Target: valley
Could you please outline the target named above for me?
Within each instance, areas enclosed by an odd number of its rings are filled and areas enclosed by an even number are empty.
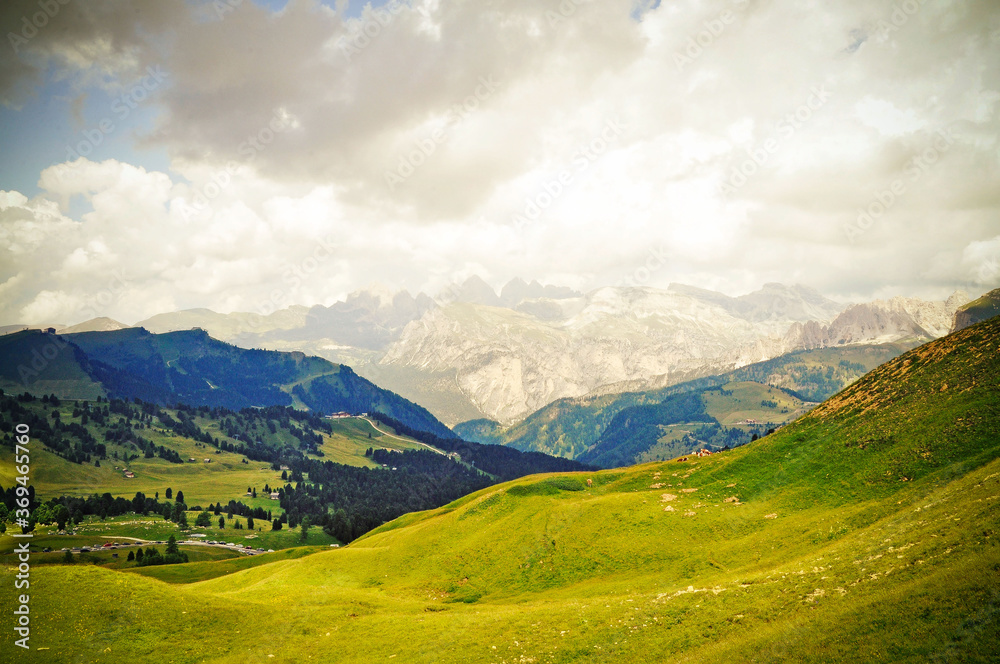
[[[434,510],[406,514],[340,549],[310,552],[297,559],[204,561],[161,567],[142,577],[96,566],[41,565],[31,573],[38,585],[32,608],[39,617],[33,641],[49,648],[25,661],[69,662],[82,653],[124,654],[153,662],[301,661],[311,655],[326,661],[594,662],[699,661],[988,661],[997,650],[999,549],[996,539],[1000,470],[998,455],[1000,320],[994,319],[904,353],[866,375],[789,425],[751,444],[707,457],[650,463],[612,470],[535,475],[479,490]],[[238,631],[217,627],[233,614],[242,615]],[[71,586],[79,600],[69,609],[59,600]],[[724,419],[742,417],[743,411],[715,412]],[[88,628],[67,630],[86,615]],[[246,640],[242,634],[266,634],[270,638]],[[142,626],[128,618],[142,614]]]

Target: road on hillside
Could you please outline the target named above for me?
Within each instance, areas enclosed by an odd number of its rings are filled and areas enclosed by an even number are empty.
[[[402,438],[382,430],[370,419],[366,417],[361,417],[358,419],[362,419],[369,423],[375,430],[384,435],[407,443],[418,444],[434,452],[444,456],[448,456],[445,452],[429,445],[419,441]]]
[[[231,550],[250,555],[257,555],[262,552],[255,548],[246,549],[245,545],[233,543],[222,543],[210,544],[206,541],[192,540],[177,540],[177,544],[187,546],[191,545],[215,547]],[[118,547],[123,548],[134,546],[154,545],[158,542],[166,543],[165,541],[159,540],[145,540],[138,538],[101,535],[101,539],[109,539],[119,542]],[[106,548],[102,546],[91,547],[92,551],[109,551],[110,547]],[[82,547],[72,547],[71,551],[77,551]]]

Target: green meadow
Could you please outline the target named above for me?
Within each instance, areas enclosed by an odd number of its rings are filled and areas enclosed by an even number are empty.
[[[433,511],[404,515],[342,548],[290,549],[254,559],[192,562],[146,573],[91,565],[41,565],[32,568],[32,651],[18,654],[23,662],[275,663],[326,662],[801,662],[989,662],[1000,654],[1000,426],[1000,320],[992,320],[916,349],[881,367],[780,431],[749,445],[705,458],[660,462],[607,471],[532,476],[479,491]],[[14,601],[9,583],[0,592],[6,606]],[[13,635],[7,634],[2,648],[10,653]]]
[[[703,395],[706,411],[720,423],[725,426],[739,425],[751,420],[758,423],[785,423],[808,411],[810,406],[801,400],[778,388],[755,382],[734,382],[721,387],[721,391],[707,390]]]

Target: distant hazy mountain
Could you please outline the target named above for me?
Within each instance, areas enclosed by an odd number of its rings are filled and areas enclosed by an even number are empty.
[[[784,338],[788,345],[804,348],[814,348],[861,343],[886,343],[908,339],[925,340],[942,337],[950,331],[955,311],[969,300],[965,292],[957,292],[943,302],[930,302],[912,298],[897,297],[887,301],[879,300],[849,307],[827,326],[815,321],[794,324]]]
[[[457,413],[479,412],[469,419],[487,418],[508,426],[556,399],[657,388],[742,367],[801,349],[928,340],[947,333],[954,310],[967,298],[959,293],[943,303],[900,298],[846,308],[803,286],[765,285],[761,290],[737,298],[675,283],[665,291],[647,288],[605,288],[577,297],[527,299],[513,309],[459,302],[436,309],[409,325],[378,362],[382,383],[419,402],[428,403],[418,393],[421,376],[431,376],[451,394],[452,411],[434,407],[444,421],[454,425]]]
[[[58,330],[60,334],[67,334],[85,332],[105,332],[119,330],[128,328],[129,326],[112,319],[105,317],[99,317],[73,326],[62,328]]]
[[[294,306],[277,312],[265,317],[245,312],[239,312],[228,314],[220,314],[207,309],[193,309],[160,314],[136,323],[134,327],[141,327],[156,334],[200,328],[216,339],[229,341],[240,336],[259,336],[277,329],[296,329],[304,325],[309,311],[308,307]]]
[[[790,287],[775,283],[768,283],[763,286],[761,290],[735,298],[719,293],[681,284],[671,284],[668,290],[719,306],[734,316],[755,322],[772,321],[810,321],[831,319],[844,309],[844,305],[835,302],[824,297],[814,290],[800,285]]]
[[[316,306],[309,309],[302,324],[294,329],[275,330],[262,335],[264,340],[307,341],[325,339],[335,344],[369,350],[382,350],[397,338],[407,323],[417,319],[434,307],[434,301],[422,292],[415,297],[404,291],[396,293],[360,291],[349,295],[346,301],[336,303],[328,307]]]
[[[663,377],[692,378],[766,358],[754,345],[758,340],[783,333],[788,324],[749,321],[703,298],[693,298],[683,293],[642,288],[604,288],[583,296],[557,300],[533,300],[533,306],[545,309],[541,315],[528,306],[511,309],[457,302],[431,311],[406,327],[398,341],[390,346],[378,366],[404,367],[424,373],[451,374],[458,391],[484,416],[508,424],[559,398],[581,396],[604,385]],[[409,393],[409,386],[382,379],[402,393]]]
[[[515,308],[527,300],[544,299],[554,300],[575,298],[583,294],[568,288],[548,285],[544,286],[537,281],[526,283],[521,278],[516,278],[507,283],[502,289],[499,297],[500,305],[509,308]]]
[[[0,335],[4,335],[29,329],[46,329],[51,328],[60,333],[70,333],[96,331],[113,331],[128,328],[129,326],[113,319],[105,317],[99,317],[71,326],[67,326],[63,324],[28,325],[14,325],[0,326]]]
[[[358,374],[426,407],[448,425],[484,417],[509,426],[556,399],[653,389],[723,372],[802,349],[927,340],[941,336],[951,329],[953,314],[969,298],[959,292],[943,303],[901,298],[850,306],[838,303],[805,286],[770,283],[755,292],[736,297],[683,284],[671,284],[667,290],[648,288],[604,288],[583,294],[567,288],[514,279],[497,292],[482,278],[473,277],[446,289],[437,298],[376,288],[359,291],[330,306],[294,307],[263,317],[248,313],[219,314],[202,309],[162,314],[136,324],[155,332],[202,328],[215,337],[242,347],[304,352],[354,367]]]

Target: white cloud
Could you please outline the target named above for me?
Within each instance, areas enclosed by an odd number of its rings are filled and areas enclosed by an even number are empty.
[[[896,137],[912,133],[926,127],[925,121],[920,118],[914,109],[900,110],[890,102],[870,97],[866,97],[856,104],[855,109],[862,123],[877,130],[883,136]]]
[[[25,58],[0,60],[0,92],[7,104],[24,103],[28,83],[45,71],[70,78],[80,91],[125,82],[155,63],[170,72],[170,84],[157,91],[158,120],[138,145],[166,148],[172,172],[153,172],[117,159],[56,164],[41,174],[38,198],[0,192],[0,229],[5,255],[0,307],[6,320],[53,314],[101,290],[114,268],[126,272],[130,286],[101,311],[131,322],[169,306],[226,309],[324,303],[375,280],[416,290],[474,270],[498,283],[511,277],[552,278],[583,288],[615,283],[641,265],[651,247],[663,247],[671,259],[651,285],[688,280],[738,293],[769,281],[804,281],[834,296],[896,289],[910,295],[978,283],[969,248],[996,236],[1000,209],[996,103],[1000,86],[1000,8],[990,1],[927,3],[899,29],[879,31],[894,10],[891,2],[739,2],[666,2],[633,20],[633,0],[583,3],[561,21],[549,21],[550,6],[519,0],[491,4],[416,2],[383,25],[370,12],[344,25],[337,12],[309,0],[291,1],[279,15],[247,2],[221,20],[194,17],[185,3],[130,1],[125,8],[103,2],[67,4],[65,17],[30,42]],[[844,232],[868,205],[900,179],[906,186],[875,224],[856,237]],[[567,171],[572,176],[537,219],[520,230],[511,220]],[[909,174],[945,127],[956,139],[914,178]],[[385,175],[415,154],[412,173],[390,188]],[[749,160],[754,172],[728,196],[721,189]],[[622,127],[592,157],[610,121]],[[92,208],[77,219],[66,216],[80,199]],[[366,46],[344,51],[357,34],[368,34]],[[330,255],[314,265],[317,248]]]

